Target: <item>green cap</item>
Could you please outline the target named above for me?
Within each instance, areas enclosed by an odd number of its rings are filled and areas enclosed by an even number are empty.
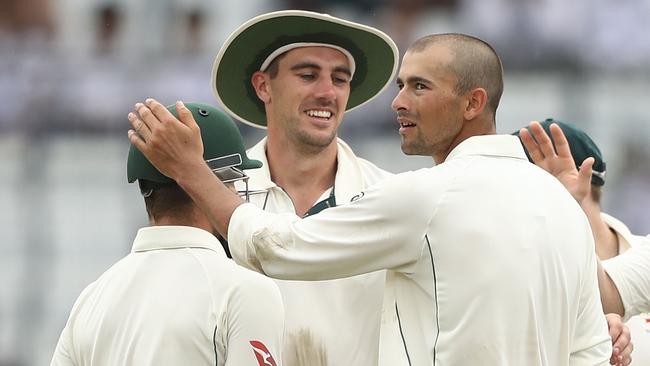
[[[591,182],[592,185],[603,186],[605,182],[606,164],[603,159],[602,153],[594,141],[590,138],[588,134],[582,130],[571,124],[559,121],[552,118],[546,118],[541,124],[546,133],[552,138],[550,130],[550,125],[554,123],[560,127],[568,142],[576,167],[579,168],[583,161],[592,156],[595,160],[593,167]],[[525,152],[529,160],[532,160],[527,151]],[[512,134],[519,136],[519,131]]]
[[[200,129],[204,148],[204,159],[213,170],[232,167],[240,169],[252,169],[261,167],[262,163],[257,160],[249,159],[246,154],[246,150],[239,129],[232,119],[225,113],[209,105],[198,103],[186,103],[185,106],[190,110]],[[158,171],[135,146],[131,145],[129,150],[127,164],[127,177],[129,184],[139,179],[160,183],[168,183],[174,181]],[[174,105],[166,107],[178,119],[178,114]]]
[[[233,32],[224,43],[215,60],[212,73],[212,88],[215,95],[227,111],[245,123],[255,127],[265,128],[267,122],[263,103],[257,96],[250,80],[254,72],[260,70],[275,57],[295,47],[314,46],[329,46],[340,50],[354,62],[350,67],[355,69],[350,86],[350,94],[346,110],[350,110],[360,106],[372,99],[389,85],[396,73],[399,59],[399,52],[394,42],[389,36],[377,29],[324,14],[306,11],[286,10],[261,15],[246,22]]]

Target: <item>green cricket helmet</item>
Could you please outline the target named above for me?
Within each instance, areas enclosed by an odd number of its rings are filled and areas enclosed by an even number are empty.
[[[185,106],[190,110],[200,129],[204,150],[203,156],[207,163],[216,175],[224,182],[233,181],[246,175],[241,170],[259,168],[263,165],[260,161],[248,158],[242,137],[239,130],[233,120],[225,113],[209,105],[200,103],[186,103]],[[170,183],[174,181],[157,170],[135,146],[131,145],[129,150],[127,164],[127,177],[129,184],[139,179],[161,184]],[[174,104],[166,108],[178,119],[178,114]]]

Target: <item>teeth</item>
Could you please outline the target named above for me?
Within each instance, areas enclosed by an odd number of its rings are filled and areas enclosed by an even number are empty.
[[[401,123],[401,126],[404,127],[408,127],[415,126],[415,124],[406,122],[407,123]]]
[[[320,110],[309,110],[306,112],[309,116],[313,117],[326,118],[330,118],[332,113],[328,111]]]

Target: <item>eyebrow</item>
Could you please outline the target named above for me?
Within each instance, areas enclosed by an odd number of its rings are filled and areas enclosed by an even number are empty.
[[[422,77],[416,76],[411,76],[406,79],[406,83],[411,84],[417,83],[421,83],[430,85],[434,84],[429,80]],[[404,83],[401,78],[398,77],[396,81],[398,83]]]
[[[302,62],[295,65],[290,68],[291,71],[294,71],[302,69],[309,68],[320,70],[323,68],[319,65],[311,62]],[[334,72],[340,72],[344,73],[349,76],[351,76],[351,72],[349,68],[347,67],[342,66],[338,66],[334,68]]]

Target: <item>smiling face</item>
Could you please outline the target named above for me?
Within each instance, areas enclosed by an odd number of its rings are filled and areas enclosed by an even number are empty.
[[[301,47],[286,52],[278,61],[278,71],[276,76],[272,77],[267,73],[254,73],[253,80],[258,96],[265,102],[269,139],[279,135],[288,144],[317,151],[333,144],[345,111],[350,92],[350,70],[347,57],[339,51],[328,47]]]
[[[397,112],[402,151],[408,155],[421,155],[432,156],[437,163],[443,162],[450,150],[455,146],[455,142],[463,127],[464,97],[457,95],[456,89],[457,79],[455,74],[448,66],[453,62],[454,58],[452,51],[443,43],[435,43],[422,50],[409,50],[404,56],[397,80],[399,91],[392,104],[392,108]]]

